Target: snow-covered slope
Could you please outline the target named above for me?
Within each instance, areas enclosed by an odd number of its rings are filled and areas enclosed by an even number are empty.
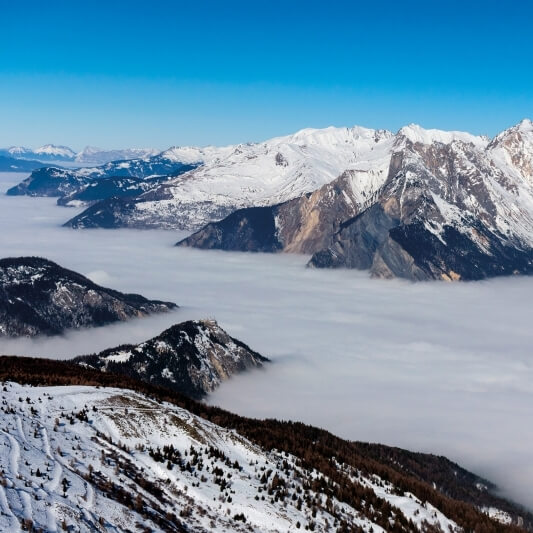
[[[338,462],[332,457],[329,461],[342,481],[342,487],[318,468],[307,468],[301,459],[287,453],[261,448],[235,431],[218,426],[174,405],[160,402],[133,391],[85,386],[29,387],[10,382],[3,385],[0,419],[0,530],[14,532],[32,528],[50,531],[214,531],[286,532],[302,530],[321,531],[438,531],[457,532],[465,530],[434,506],[377,475]],[[483,531],[515,531],[486,519]],[[351,493],[364,495],[362,500],[351,497]],[[433,490],[424,485],[428,497]],[[337,498],[344,493],[346,502]]]

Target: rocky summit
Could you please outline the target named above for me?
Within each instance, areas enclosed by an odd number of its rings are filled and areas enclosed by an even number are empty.
[[[261,366],[269,360],[250,349],[247,345],[232,337],[227,333],[213,320],[195,320],[177,324],[151,339],[137,345],[124,345],[104,351],[98,354],[80,357],[75,360],[83,366],[100,370],[129,376],[157,385],[161,385],[192,397],[199,398],[212,391],[224,380],[238,372]]]

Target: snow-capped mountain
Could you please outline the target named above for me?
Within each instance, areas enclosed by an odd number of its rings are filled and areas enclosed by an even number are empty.
[[[40,147],[35,150],[35,154],[42,160],[67,161],[72,161],[76,157],[76,153],[70,147],[59,145],[47,144]]]
[[[0,149],[0,153],[13,157],[18,158],[23,158],[30,155],[36,153],[32,149],[21,146],[12,146],[5,149]]]
[[[403,130],[398,135],[388,175],[375,202],[352,219],[344,221],[327,248],[316,253],[311,260],[311,265],[321,267],[337,266],[369,269],[373,275],[380,277],[406,277],[412,279],[481,279],[489,276],[533,273],[533,190],[527,156],[533,149],[526,136],[524,147],[506,152],[509,160],[502,164],[500,142],[480,142],[454,140],[447,145],[435,139],[430,143],[421,143]],[[513,132],[503,133],[502,139],[521,137],[522,124]],[[508,151],[511,143],[504,143]],[[508,172],[511,163],[514,172]]]
[[[68,328],[76,328],[102,325],[135,317],[141,317],[152,313],[167,311],[176,307],[174,303],[151,300],[135,294],[125,294],[99,286],[80,274],[63,268],[48,260],[36,257],[0,258],[0,336],[33,336],[41,334],[52,335],[61,333]]]
[[[161,385],[191,397],[200,398],[218,387],[223,380],[227,379],[233,374],[252,368],[260,367],[268,360],[238,340],[231,337],[213,320],[195,320],[177,324],[151,339],[137,345],[124,345],[106,350],[96,355],[78,357],[74,360],[87,367],[132,377],[157,385]]]
[[[166,393],[163,389],[137,387],[131,379],[121,386],[106,385],[111,375],[81,370],[79,366],[57,361],[3,357],[0,373],[3,377],[0,413],[0,529],[10,531],[29,529],[92,531],[274,532],[309,531],[403,532],[428,531],[503,533],[531,531],[531,515],[490,493],[491,484],[443,458],[373,445],[343,441],[322,430],[288,422],[250,420]],[[41,386],[53,382],[77,382],[77,386]],[[4,377],[13,374],[33,386],[16,383]]]
[[[383,277],[399,276],[414,279],[478,279],[490,276],[533,272],[533,124],[526,120],[491,140],[465,133],[428,130],[412,125],[401,129],[387,148],[369,169],[355,165],[343,172],[341,176],[312,193],[273,207],[244,209],[234,213],[224,220],[212,223],[179,244],[207,248],[246,250],[303,252],[313,254],[310,264],[317,267],[344,267],[369,269],[374,276]]]

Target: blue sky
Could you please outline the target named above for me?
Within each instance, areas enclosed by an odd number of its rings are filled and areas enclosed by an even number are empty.
[[[87,144],[104,147],[151,146],[162,148],[176,144],[219,144],[256,141],[310,127],[361,125],[395,130],[410,122],[443,129],[460,129],[491,135],[533,114],[532,32],[533,2],[522,0],[508,5],[494,1],[429,1],[377,2],[293,0],[203,1],[65,1],[13,2],[5,0],[0,10],[0,146],[19,144],[34,146],[49,142],[80,148]]]

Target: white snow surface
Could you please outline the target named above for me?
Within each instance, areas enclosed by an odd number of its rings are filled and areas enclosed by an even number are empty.
[[[467,132],[455,131],[446,131],[435,129],[425,129],[415,123],[401,128],[398,133],[399,137],[405,137],[414,142],[429,145],[435,142],[446,144],[449,144],[453,141],[461,141],[467,143],[471,143],[479,147],[485,147],[489,141],[486,137],[473,135]]]
[[[157,402],[133,391],[85,386],[33,387],[6,382],[3,387],[0,415],[0,462],[2,469],[0,488],[0,531],[20,531],[30,520],[34,527],[57,532],[66,526],[69,531],[162,531],[147,512],[140,512],[139,500],[148,510],[179,515],[191,531],[242,531],[273,532],[297,531],[297,521],[303,529],[312,519],[318,532],[333,526],[333,517],[319,504],[315,518],[305,504],[299,510],[291,497],[282,502],[269,499],[260,478],[266,473],[270,480],[276,475],[288,483],[289,493],[302,488],[305,481],[323,474],[304,470],[296,458],[288,454],[264,451],[235,432],[212,424],[177,406]],[[435,509],[407,493],[400,495],[394,487],[378,480],[357,476],[357,482],[371,488],[398,511],[413,519],[422,531],[421,520],[448,527],[447,531],[459,531],[456,525]],[[340,509],[340,514],[352,524],[361,526],[364,531],[384,531],[346,504],[333,499],[331,503]],[[167,461],[160,462],[149,452],[170,444],[180,453],[184,468],[177,462],[168,467]],[[131,498],[131,507],[112,497],[120,488]],[[162,491],[158,496],[138,483],[140,477]],[[241,513],[246,516],[246,525],[232,517]],[[112,492],[104,486],[111,482],[116,486]],[[213,450],[220,452],[219,458],[209,452]],[[221,480],[228,485],[221,490]],[[317,495],[324,504],[325,496]],[[190,460],[190,468],[184,465]]]

